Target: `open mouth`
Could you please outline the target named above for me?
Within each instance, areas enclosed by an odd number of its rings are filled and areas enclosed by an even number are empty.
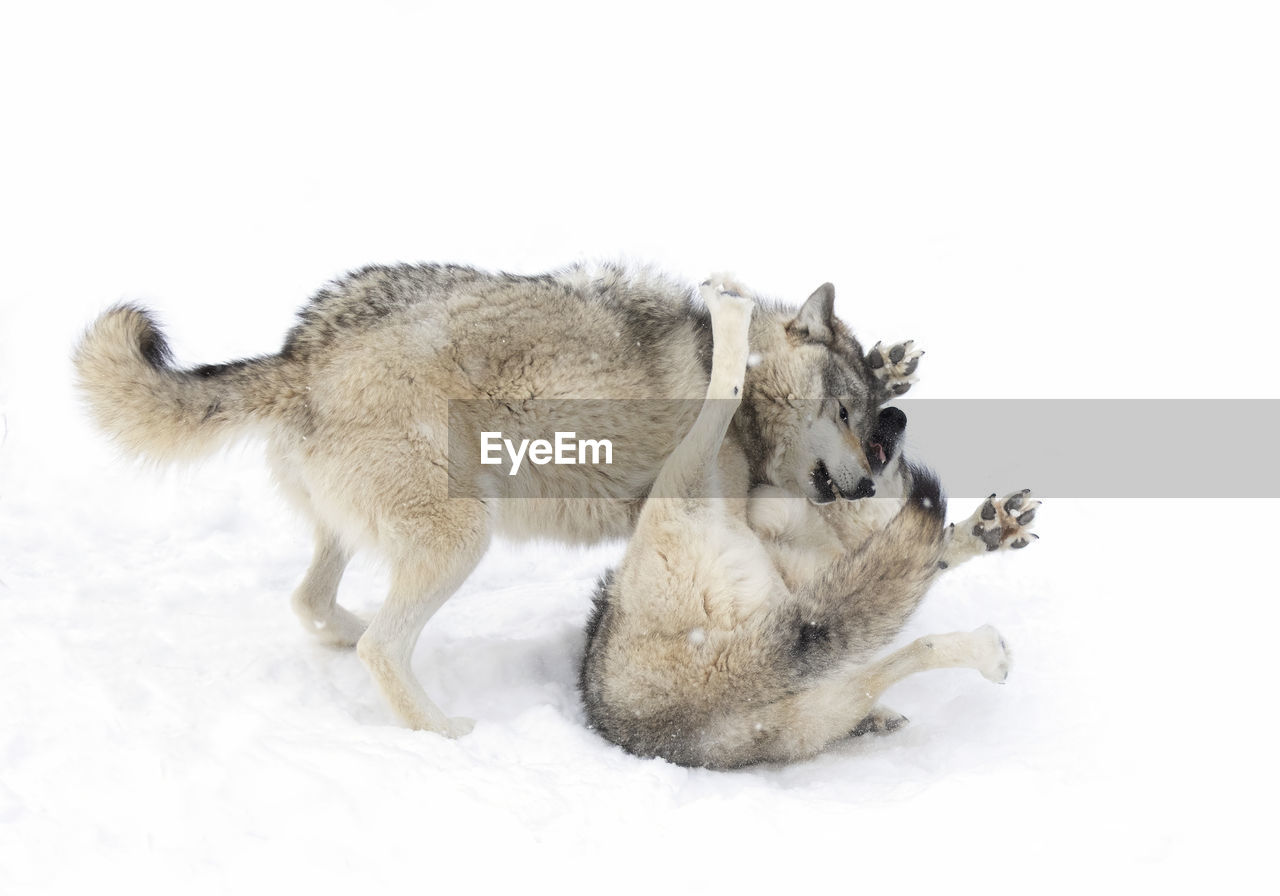
[[[838,490],[824,461],[819,460],[810,473],[810,478],[814,493],[809,499],[816,504],[826,504],[834,502],[838,496]]]

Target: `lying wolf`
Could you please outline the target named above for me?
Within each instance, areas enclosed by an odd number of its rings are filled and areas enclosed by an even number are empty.
[[[539,277],[497,275],[457,266],[368,267],[325,288],[305,307],[278,354],[211,366],[177,369],[153,319],[138,307],[115,307],[92,324],[74,356],[80,386],[96,423],[132,455],[162,461],[197,458],[245,434],[265,437],[271,467],[282,492],[313,523],[315,558],[291,601],[305,628],[328,644],[354,646],[398,716],[412,727],[456,736],[470,729],[470,720],[447,717],[428,697],[411,670],[412,651],[426,622],[474,568],[495,533],[584,543],[629,534],[664,460],[691,425],[707,387],[712,351],[710,320],[692,290],[649,271],[581,266]],[[818,503],[871,494],[870,464],[864,447],[879,405],[890,395],[884,372],[895,370],[894,392],[907,389],[915,356],[899,345],[867,354],[833,313],[834,290],[826,283],[798,309],[762,303],[750,326],[756,360],[741,381],[737,415],[721,439],[714,465],[724,493],[743,497],[763,483]],[[507,428],[535,433],[546,420],[545,408],[563,400],[594,400],[589,418],[618,437],[619,465],[537,466],[511,477],[515,465],[485,466],[473,438],[496,429],[491,413]],[[358,547],[374,550],[390,565],[392,586],[384,604],[368,625],[335,602],[348,560]]]
[[[752,304],[736,284],[719,282],[702,287],[714,331],[713,364],[704,405],[693,427],[663,465],[620,565],[600,586],[579,680],[590,724],[606,738],[641,756],[659,756],[683,765],[724,768],[807,757],[845,736],[900,727],[904,717],[876,703],[882,691],[909,673],[948,666],[972,666],[990,680],[1003,683],[1009,666],[1005,643],[994,629],[930,636],[876,661],[871,657],[898,633],[939,571],[990,549],[1025,547],[1038,502],[1026,491],[987,501],[960,528],[943,526],[946,505],[934,474],[901,462],[899,449],[906,416],[892,407],[881,411],[867,443],[875,447],[871,471],[901,499],[870,499],[816,508],[765,485],[753,492],[746,520],[721,495],[715,462],[744,393]]]

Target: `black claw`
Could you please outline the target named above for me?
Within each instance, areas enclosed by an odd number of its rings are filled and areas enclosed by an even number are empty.
[[[877,348],[871,351],[867,356],[867,364],[873,369],[879,369],[884,366],[885,362],[880,350]]]
[[[996,519],[996,510],[992,502],[989,498],[981,509],[981,518],[988,521]]]
[[[896,364],[902,361],[905,355],[905,347],[902,345],[895,345],[890,350],[889,357],[891,362]]]

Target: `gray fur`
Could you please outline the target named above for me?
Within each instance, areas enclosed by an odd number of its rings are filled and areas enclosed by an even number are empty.
[[[621,565],[599,586],[580,673],[580,686],[589,722],[603,736],[639,756],[663,758],[682,765],[725,768],[808,757],[850,734],[899,728],[907,720],[874,700],[903,675],[944,666],[972,666],[992,681],[1003,681],[1008,669],[1008,651],[995,629],[932,636],[877,661],[872,657],[898,634],[939,572],[975,555],[986,534],[962,539],[943,525],[946,507],[935,475],[899,461],[902,412],[886,410],[877,419],[894,431],[873,434],[889,456],[877,473],[876,488],[889,498],[814,505],[766,485],[753,492],[745,517],[720,493],[713,460],[729,427],[737,381],[746,373],[747,344],[742,286],[715,280],[702,287],[714,330],[713,366],[702,413],[659,473],[653,496],[645,505]],[[999,538],[1022,538],[1002,521],[992,524]],[[889,354],[894,365],[909,363],[905,350]]]
[[[538,277],[494,274],[459,266],[366,267],[325,287],[303,311],[278,354],[186,370],[173,365],[160,331],[146,311],[126,305],[109,311],[90,327],[74,356],[79,384],[93,419],[130,454],[159,462],[196,459],[240,437],[262,437],[281,492],[315,525],[316,558],[292,600],[306,630],[332,645],[355,646],[397,714],[412,727],[456,735],[470,729],[468,720],[448,718],[424,693],[410,666],[414,644],[430,616],[453,593],[484,553],[493,533],[585,543],[629,534],[663,462],[691,426],[707,386],[712,352],[708,314],[691,289],[657,273],[612,265],[575,267]],[[741,415],[730,424],[715,466],[725,493],[745,495],[758,484],[817,499],[855,489],[868,468],[860,440],[870,428],[869,410],[886,388],[882,376],[867,369],[859,344],[831,311],[829,285],[802,315],[782,304],[762,303],[750,326],[751,347],[762,358],[741,380]],[[630,475],[606,475],[591,467],[557,468],[524,486],[518,500],[498,500],[478,464],[450,456],[450,399],[493,400],[534,428],[529,399],[695,399],[654,402],[649,417],[609,421],[629,438]],[[336,592],[347,561],[356,549],[372,549],[390,564],[392,584],[385,604],[369,625],[336,604]],[[849,405],[853,423],[837,425],[835,398]],[[483,427],[484,420],[452,421],[466,431]]]

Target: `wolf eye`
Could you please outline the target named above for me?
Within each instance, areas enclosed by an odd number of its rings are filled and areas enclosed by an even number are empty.
[[[849,416],[846,408],[840,403],[839,417],[842,422],[848,423]]]

